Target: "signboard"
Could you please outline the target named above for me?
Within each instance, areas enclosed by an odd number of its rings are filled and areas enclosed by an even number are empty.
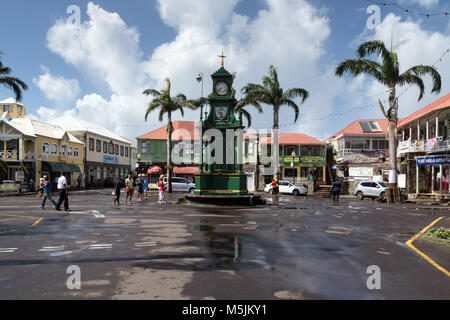
[[[431,165],[437,165],[446,164],[450,164],[450,156],[444,155],[440,156],[422,157],[416,158],[416,162],[418,166]]]
[[[415,152],[424,152],[425,150],[425,142],[423,140],[419,140],[414,142],[412,148],[414,153]]]
[[[103,158],[103,162],[106,163],[115,164],[119,164],[119,158],[114,156],[106,155],[104,155]]]
[[[435,146],[437,139],[435,138],[431,138],[433,139],[428,139],[427,142],[427,150],[432,150]]]
[[[401,142],[399,144],[398,154],[406,153],[410,151],[411,141],[409,140]]]
[[[16,171],[15,174],[15,181],[19,181],[23,182],[24,180],[24,172],[22,171]]]
[[[366,177],[373,176],[373,167],[350,167],[349,170],[349,176],[356,177]]]
[[[406,174],[399,174],[398,177],[398,187],[401,188],[406,188]]]

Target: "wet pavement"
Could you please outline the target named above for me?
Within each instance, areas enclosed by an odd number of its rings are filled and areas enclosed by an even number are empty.
[[[44,211],[38,208],[40,201],[31,196],[0,198],[0,299],[450,299],[450,278],[404,244],[408,240],[437,218],[444,217],[438,224],[449,227],[450,211],[416,207],[411,204],[392,205],[346,199],[336,206],[327,198],[281,196],[277,205],[273,205],[269,196],[267,206],[249,207],[211,207],[176,204],[182,194],[172,194],[167,204],[158,206],[156,194],[151,195],[147,201],[115,207],[109,190],[101,191],[75,192],[69,195],[71,214],[56,212],[48,206]],[[450,246],[444,246],[419,239],[414,244],[448,271],[450,266]],[[379,266],[381,271],[381,290],[367,289],[367,268],[372,265]],[[81,269],[81,290],[69,290],[66,284],[68,277],[67,268],[74,265]]]

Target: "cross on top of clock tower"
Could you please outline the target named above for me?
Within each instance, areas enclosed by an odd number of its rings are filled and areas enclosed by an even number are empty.
[[[219,55],[219,58],[221,58],[221,68],[224,68],[224,58],[226,58],[226,56],[224,56],[223,50],[221,55]]]

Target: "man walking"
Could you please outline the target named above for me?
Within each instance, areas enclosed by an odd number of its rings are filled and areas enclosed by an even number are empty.
[[[69,208],[68,197],[67,180],[63,174],[61,174],[60,178],[59,176],[57,187],[59,194],[60,197],[57,205],[56,208],[57,211],[62,211],[61,208],[62,203],[64,202],[64,208],[67,213],[71,210]]]
[[[331,192],[332,192],[333,202],[337,204],[339,203],[339,198],[341,190],[342,185],[339,179],[335,179],[335,180],[332,185]]]
[[[56,202],[52,199],[51,192],[51,184],[47,176],[44,176],[43,178],[44,180],[42,188],[43,188],[43,199],[42,203],[40,207],[42,209],[44,209],[47,198],[53,203],[54,208],[58,207],[57,206]]]
[[[127,195],[126,198],[126,202],[128,202],[128,198],[130,199],[129,201],[129,205],[131,205],[133,195],[134,191],[134,181],[131,174],[128,174],[128,178],[125,181],[126,191]]]

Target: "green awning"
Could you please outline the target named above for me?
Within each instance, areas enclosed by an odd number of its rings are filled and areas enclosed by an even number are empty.
[[[66,164],[43,161],[42,164],[42,171],[53,172],[81,172],[80,168],[77,165],[73,164]]]

